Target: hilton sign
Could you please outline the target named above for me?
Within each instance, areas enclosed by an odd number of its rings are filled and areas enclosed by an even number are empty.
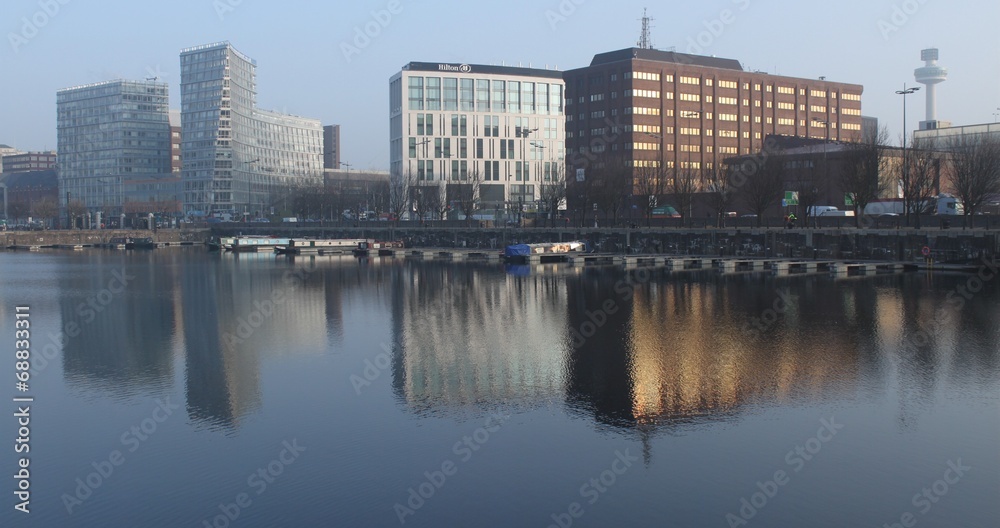
[[[457,65],[451,64],[438,64],[438,71],[442,71],[464,73],[470,73],[472,69],[470,65],[466,64]]]

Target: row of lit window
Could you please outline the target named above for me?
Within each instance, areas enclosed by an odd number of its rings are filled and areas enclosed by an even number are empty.
[[[626,90],[624,93],[624,97],[639,97],[656,98],[656,99],[660,98],[660,92],[652,90],[644,90],[636,89],[634,90]],[[669,97],[667,98],[672,98],[672,92]]]

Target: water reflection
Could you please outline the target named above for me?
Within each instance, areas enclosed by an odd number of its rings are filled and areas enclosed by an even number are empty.
[[[162,390],[173,385],[171,342],[175,329],[178,299],[172,295],[176,279],[175,268],[161,260],[154,265],[151,253],[138,253],[126,256],[102,252],[90,252],[77,259],[62,261],[58,272],[60,327],[65,333],[62,360],[68,386],[86,389],[99,387],[118,398],[126,398],[140,391]]]
[[[343,353],[348,334],[368,332],[365,327],[345,328],[345,319],[364,311],[388,323],[390,336],[372,335],[366,341],[391,343],[392,389],[399,403],[416,414],[463,414],[469,409],[500,405],[525,407],[561,406],[604,427],[671,432],[687,425],[736,417],[749,405],[788,405],[898,391],[900,427],[910,427],[934,401],[942,384],[966,384],[971,390],[988,391],[1000,366],[996,348],[1000,318],[996,283],[958,307],[947,295],[964,277],[899,276],[840,281],[824,277],[772,277],[760,274],[654,273],[560,267],[512,269],[485,264],[318,257],[290,259],[269,254],[217,255],[189,252],[129,253],[94,252],[67,262],[59,277],[62,324],[87,317],[87,298],[99,295],[116,269],[134,277],[126,291],[101,304],[78,338],[67,340],[62,360],[69,385],[123,397],[140,392],[156,393],[174,385],[174,359],[182,360],[187,412],[195,426],[232,432],[262,407],[261,371],[269,358]]]
[[[396,270],[393,277],[394,389],[398,397],[418,412],[434,410],[456,411],[468,406],[501,403],[529,407],[548,403],[561,397],[565,389],[565,323],[567,315],[567,284],[558,277],[543,275],[507,278],[493,266],[480,267],[474,264],[447,266],[419,263],[410,263]]]

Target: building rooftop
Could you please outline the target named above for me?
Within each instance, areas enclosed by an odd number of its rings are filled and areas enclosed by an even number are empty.
[[[635,59],[683,64],[740,71],[744,71],[741,64],[738,60],[665,51],[653,49],[637,48],[633,47],[599,54],[595,55],[590,66],[594,66]]]
[[[402,67],[402,71],[420,71],[435,72],[444,74],[451,73],[476,74],[476,73],[550,78],[562,80],[563,72],[556,70],[507,66],[498,66],[471,64],[438,63],[418,62],[411,62]]]

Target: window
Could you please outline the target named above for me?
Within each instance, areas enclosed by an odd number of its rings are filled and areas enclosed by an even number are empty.
[[[443,100],[444,98],[443,110],[450,111],[458,110],[458,79],[454,78],[444,78],[443,85]]]
[[[508,85],[508,110],[512,113],[520,113],[520,97],[521,83],[517,81],[511,81],[507,83]],[[581,97],[581,103],[583,102]]]
[[[861,130],[861,125],[859,124],[843,123],[841,125],[841,129],[846,130],[852,130],[856,131]]]
[[[635,97],[660,98],[660,92],[651,90],[626,90],[624,93],[624,97]]]
[[[626,78],[632,78],[640,80],[660,81],[660,73],[642,72],[636,71],[638,72],[626,72]],[[672,78],[667,80],[672,81]]]
[[[793,103],[781,102],[778,103],[778,108],[784,110],[794,110],[795,106]]]
[[[854,94],[842,93],[841,97],[843,100],[854,101],[859,101],[862,99],[861,98],[860,94]]]
[[[730,121],[734,122],[737,121],[737,115],[735,114],[719,114],[718,119],[721,121]]]
[[[826,113],[827,109],[827,107],[825,106],[813,105],[810,106],[810,111],[816,113]]]
[[[475,156],[478,160],[483,158],[483,139],[479,138],[476,141],[475,152]]]
[[[720,80],[718,84],[719,87],[722,88],[736,89],[737,87],[737,82],[733,81],[726,81]]]
[[[410,136],[409,141],[408,149],[409,151],[409,158],[416,158],[416,138]]]
[[[594,94],[590,96],[590,101],[593,102],[600,101],[604,100],[604,94],[602,93],[600,94]]]
[[[712,87],[713,85],[713,79],[705,79],[705,86]]]
[[[851,115],[860,116],[861,114],[861,110],[857,109],[841,108],[841,111],[842,115]]]
[[[700,128],[681,128],[680,130],[680,134],[683,135],[691,135],[700,136],[701,132]]]
[[[409,110],[423,110],[424,108],[423,77],[410,77],[408,83],[409,83],[408,90]]]
[[[718,103],[720,104],[733,105],[737,105],[737,99],[732,97],[719,97],[718,99]]]
[[[629,115],[633,114],[638,115],[660,115],[660,108],[638,107],[626,107],[624,111],[625,115]]]
[[[474,102],[474,79],[461,79],[460,84],[461,88],[460,95],[460,109],[463,111],[475,111]]]
[[[680,84],[689,84],[696,85],[700,84],[698,77],[681,76],[679,80]]]
[[[486,112],[490,111],[489,80],[476,80],[476,111],[481,112]]]
[[[700,102],[700,94],[696,94],[680,93],[680,100],[683,101]]]
[[[794,119],[783,118],[779,118],[778,121],[778,125],[790,126],[794,126],[794,122],[795,123]]]
[[[826,98],[827,94],[825,90],[810,90],[810,96],[813,97]]]
[[[733,130],[719,130],[718,133],[718,137],[723,138],[736,138],[737,136],[737,131]]]
[[[794,88],[785,86],[779,86],[778,89],[778,93],[781,94],[785,94],[794,95]]]

